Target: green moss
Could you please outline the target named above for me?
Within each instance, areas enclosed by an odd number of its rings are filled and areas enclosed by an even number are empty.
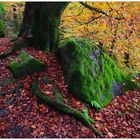
[[[4,37],[5,35],[5,29],[6,31],[4,21],[0,19],[0,37]]]
[[[94,43],[89,40],[82,38],[77,38],[71,37],[61,44],[59,47],[60,48],[58,52],[59,57],[62,64],[62,66],[64,73],[66,82],[68,85],[69,90],[73,93],[81,100],[92,105],[97,108],[97,104],[98,104],[98,108],[103,107],[109,103],[112,100],[114,92],[113,94],[113,84],[114,80],[118,85],[123,85],[124,82],[128,87],[131,82],[131,81],[128,77],[128,75],[126,75],[122,72],[111,58],[105,53]]]
[[[63,103],[64,101],[63,102],[63,97],[60,90],[59,89],[57,85],[54,85],[54,87],[53,91],[55,94],[55,100],[56,100]]]
[[[35,16],[33,18],[32,23],[32,27],[31,25],[33,36],[34,36],[33,41],[33,46],[38,49],[41,49],[48,52],[56,52],[60,39],[59,26],[62,13],[65,8],[67,4],[68,3],[57,3],[57,7],[56,4],[50,3],[48,7],[44,6],[41,2],[40,4],[39,2],[38,7],[35,12]]]
[[[36,59],[27,53],[28,52],[23,51],[19,54],[20,55],[16,57],[8,66],[9,68],[12,72],[15,77],[19,77],[23,76],[27,74],[31,74],[35,72],[43,70],[45,68],[45,64]]]
[[[5,35],[6,28],[5,25],[3,17],[4,17],[5,12],[5,8],[3,3],[0,3],[0,37],[4,37]]]
[[[87,120],[92,124],[94,123],[94,120],[91,118],[90,118],[88,109],[86,108],[85,107],[82,111],[82,113]]]

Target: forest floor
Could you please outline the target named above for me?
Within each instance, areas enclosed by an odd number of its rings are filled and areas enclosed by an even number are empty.
[[[42,103],[36,96],[32,94],[31,86],[33,78],[38,78],[40,82],[40,86],[44,93],[49,96],[53,96],[53,83],[46,84],[43,82],[43,78],[48,75],[49,80],[54,82],[59,88],[63,96],[66,103],[70,106],[80,111],[85,108],[85,105],[69,93],[67,89],[67,85],[65,85],[64,80],[63,74],[59,63],[55,55],[53,54],[43,52],[35,50],[31,47],[25,49],[28,53],[41,60],[48,66],[43,72],[36,73],[19,78],[16,82],[10,83],[3,83],[2,80],[5,79],[12,79],[13,77],[7,66],[16,56],[20,51],[15,52],[10,56],[5,59],[0,59],[0,138],[94,138],[96,137],[91,130],[76,119],[69,115],[60,112],[54,108]],[[88,108],[90,117],[96,120],[94,124],[96,128],[100,130],[105,138],[140,138],[140,93],[137,91],[128,91],[121,96],[114,98],[108,106],[96,113],[92,108]],[[13,45],[9,40],[5,38],[0,38],[0,54],[10,50]],[[18,85],[19,83],[24,86],[18,91],[9,93],[9,91]],[[6,92],[8,94],[2,94]]]

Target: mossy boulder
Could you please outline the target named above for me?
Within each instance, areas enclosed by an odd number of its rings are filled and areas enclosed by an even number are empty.
[[[68,86],[69,90],[70,91],[76,95],[79,99],[97,108],[101,108],[108,104],[114,96],[119,95],[123,92],[122,91],[127,85],[126,81],[129,81],[129,85],[131,82],[129,78],[127,78],[127,75],[120,70],[116,64],[111,58],[109,55],[104,52],[94,43],[89,40],[82,38],[77,38],[71,37],[65,41],[61,44],[60,44],[58,52],[58,56],[62,64],[62,68],[64,72],[65,80]]]
[[[0,37],[4,37],[5,35],[6,28],[5,25],[4,20],[5,8],[3,3],[0,3]]]
[[[36,59],[32,56],[26,52],[25,51],[21,51],[21,52],[8,66],[8,67],[12,72],[14,76],[15,77],[17,78],[23,76],[27,74],[32,74],[32,73],[44,70],[44,69],[46,66],[44,63]]]

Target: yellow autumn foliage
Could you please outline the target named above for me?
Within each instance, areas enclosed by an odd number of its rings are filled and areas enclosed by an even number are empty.
[[[92,7],[97,8],[105,12],[109,16],[107,16],[103,14],[92,11],[84,7],[84,6],[77,2],[71,2],[65,10],[62,16],[62,21],[60,28],[63,33],[61,34],[61,38],[64,39],[71,36],[80,36],[92,39],[93,40],[98,42],[102,42],[105,47],[106,45],[105,49],[112,52],[117,61],[121,68],[122,67],[128,69],[133,69],[139,72],[140,68],[140,16],[140,12],[139,14],[140,8],[140,2],[87,2],[85,3]],[[125,53],[129,53],[129,58],[128,60],[129,64],[129,68],[127,68],[124,62],[125,57]],[[117,20],[117,18],[124,18],[121,20]]]

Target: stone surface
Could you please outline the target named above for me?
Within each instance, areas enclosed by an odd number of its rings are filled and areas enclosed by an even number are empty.
[[[91,41],[83,38],[75,38],[73,37],[68,39],[59,46],[58,55],[59,58],[62,64],[62,67],[64,72],[65,80],[68,86],[69,90],[73,93],[81,100],[85,102],[90,104],[96,108],[101,108],[108,104],[112,99],[112,98],[116,96],[121,95],[122,91],[125,87],[123,87],[123,85],[127,80],[131,84],[130,79],[127,79],[127,75],[122,72],[118,67],[114,61],[94,43],[91,43]]]
[[[28,52],[22,51],[21,52],[8,66],[8,67],[12,72],[15,77],[19,77],[23,76],[27,74],[32,74],[32,73],[40,71],[44,69],[45,68],[45,64],[42,62],[36,59],[32,56],[27,53]]]

